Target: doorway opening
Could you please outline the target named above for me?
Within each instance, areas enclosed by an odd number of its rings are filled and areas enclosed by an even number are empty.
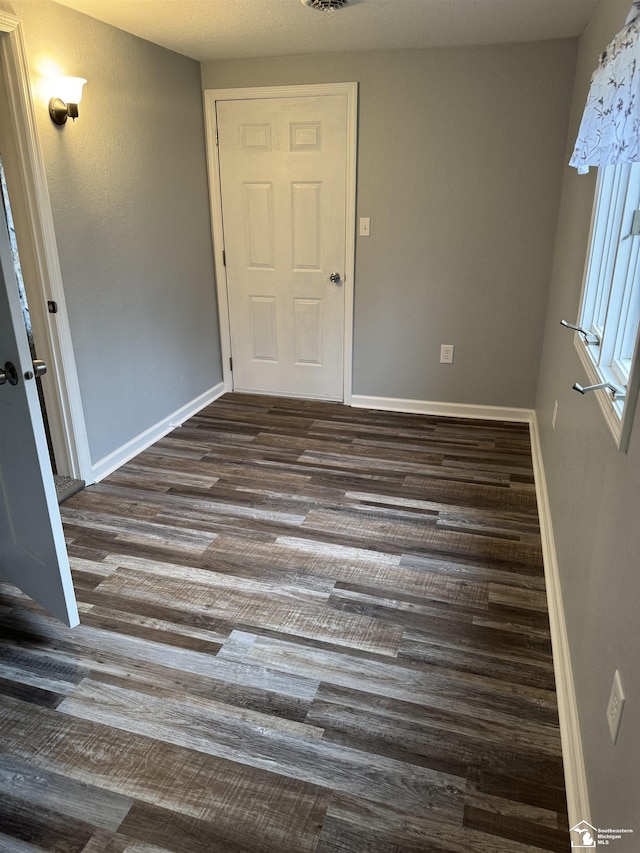
[[[31,357],[34,362],[38,359],[36,342],[34,336],[28,302],[20,260],[14,223],[6,180],[4,165],[0,153],[0,193],[6,217],[9,240],[22,311]],[[59,504],[85,487],[84,481],[65,476],[58,473],[41,377],[36,375],[35,379],[48,449]]]
[[[336,401],[351,405],[352,374],[357,126],[357,83],[205,90],[205,121],[224,383],[227,390]]]

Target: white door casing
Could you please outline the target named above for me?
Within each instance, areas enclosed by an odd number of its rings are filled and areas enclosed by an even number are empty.
[[[20,588],[57,618],[73,628],[79,620],[44,428],[15,275],[5,216],[2,208],[0,217],[0,366],[9,377],[13,376],[15,384],[8,380],[0,385],[0,575]]]
[[[59,472],[93,483],[93,471],[66,306],[47,184],[38,136],[22,30],[19,19],[8,13],[0,11],[0,58],[6,91],[6,103],[2,105],[4,130],[13,134],[4,140],[7,145],[5,165],[34,332],[41,357],[45,358],[49,366],[46,395],[48,414]],[[46,307],[49,300],[57,305],[57,314],[48,314]],[[61,130],[52,126],[53,133]]]
[[[326,85],[205,92],[213,228],[226,388],[350,402],[351,392],[355,210],[355,173],[357,84],[330,84]],[[229,356],[233,353],[233,376],[229,369]],[[339,282],[329,280],[332,273],[340,274]]]

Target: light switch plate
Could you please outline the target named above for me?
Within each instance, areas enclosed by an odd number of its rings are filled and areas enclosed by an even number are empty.
[[[361,217],[359,221],[359,236],[370,236],[370,217]]]

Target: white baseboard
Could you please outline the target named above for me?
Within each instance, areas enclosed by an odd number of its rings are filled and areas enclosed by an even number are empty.
[[[135,456],[169,433],[203,408],[220,397],[225,392],[224,383],[219,383],[148,429],[143,432],[96,463],[92,468],[93,482],[98,482],[123,465]]]
[[[531,443],[538,510],[542,544],[555,676],[569,822],[570,827],[581,821],[591,822],[587,781],[583,755],[578,713],[558,567],[550,508],[540,442],[537,418],[534,413],[530,423]]]
[[[534,410],[523,408],[473,405],[467,404],[426,401],[407,399],[353,395],[351,402],[352,407],[409,413],[413,413],[449,417],[527,422],[531,422]]]

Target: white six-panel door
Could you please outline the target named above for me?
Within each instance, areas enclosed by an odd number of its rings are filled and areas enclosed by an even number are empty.
[[[348,97],[342,93],[333,95],[225,100],[216,102],[221,201],[226,261],[225,271],[234,390],[334,400],[344,400],[345,278],[347,274],[348,192]]]

